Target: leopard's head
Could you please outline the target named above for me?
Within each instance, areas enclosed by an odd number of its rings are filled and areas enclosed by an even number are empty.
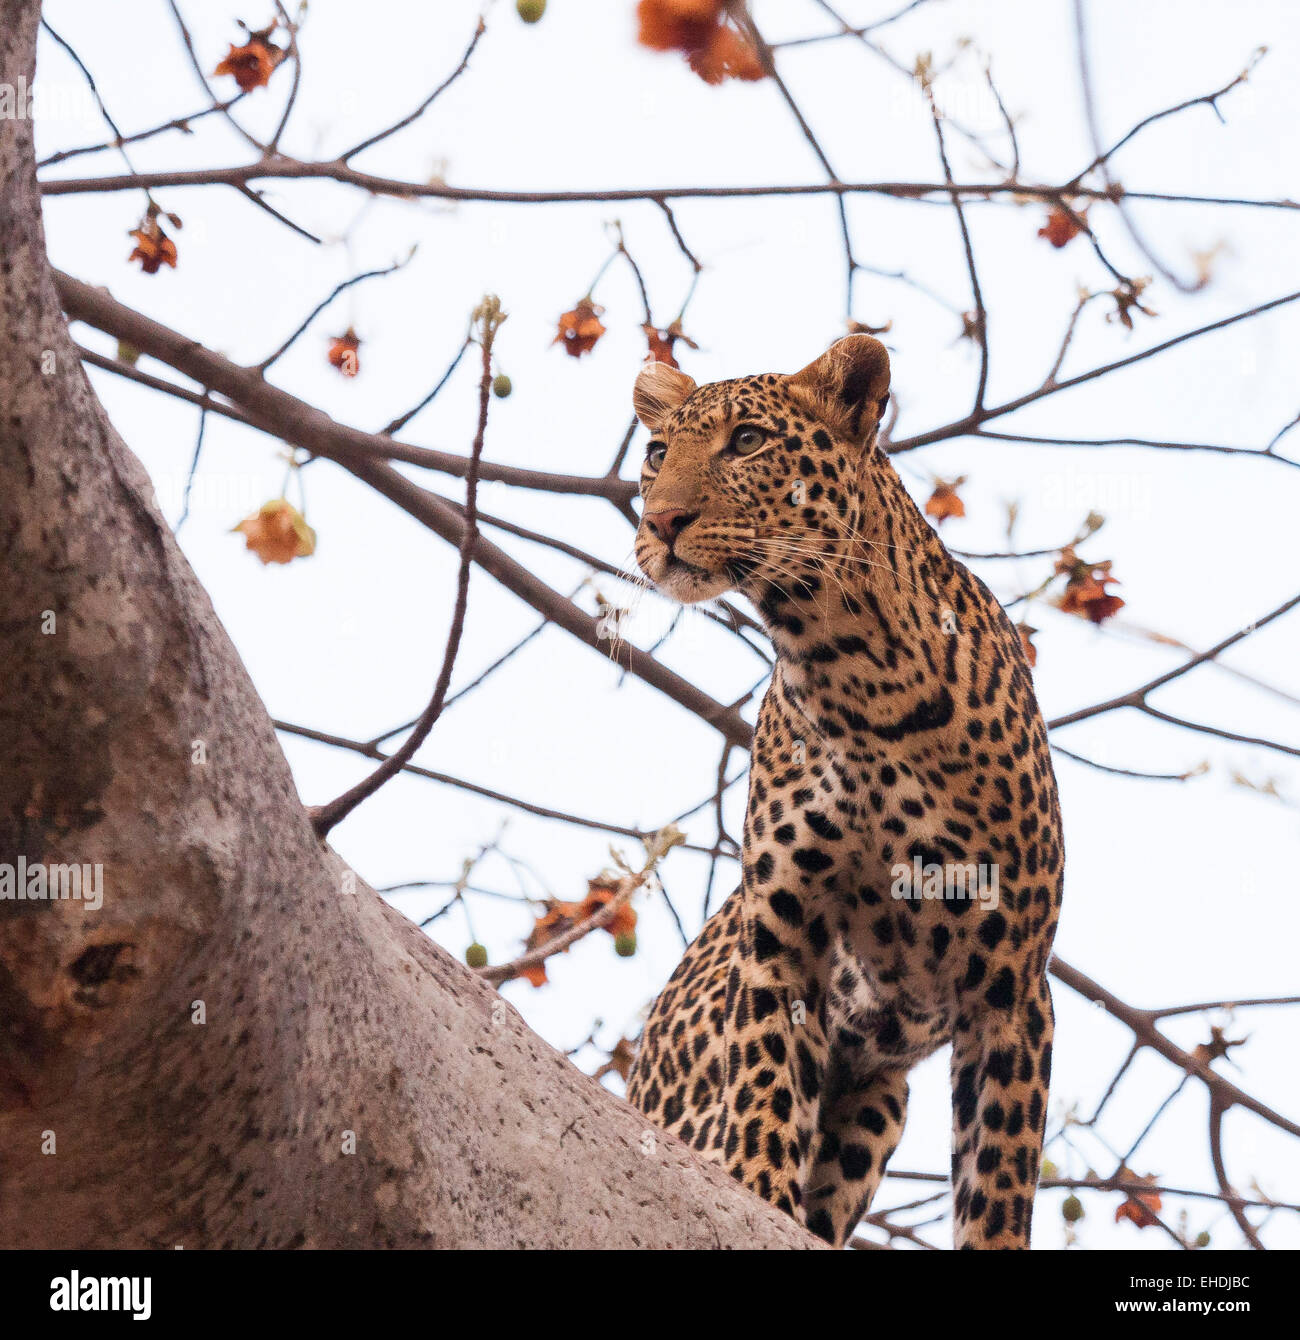
[[[633,399],[637,416],[651,433],[639,481],[643,510],[634,548],[639,566],[661,591],[684,603],[700,602],[734,588],[749,594],[766,585],[799,579],[809,556],[858,534],[863,463],[874,450],[878,427],[889,398],[890,367],[887,349],[871,336],[851,334],[797,374],[748,376],[698,387],[690,377],[664,363],[647,363],[636,380]]]

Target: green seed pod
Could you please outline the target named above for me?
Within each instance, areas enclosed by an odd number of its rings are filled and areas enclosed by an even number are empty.
[[[468,948],[465,955],[466,963],[473,969],[477,970],[486,966],[488,962],[488,951],[482,943],[474,942]]]

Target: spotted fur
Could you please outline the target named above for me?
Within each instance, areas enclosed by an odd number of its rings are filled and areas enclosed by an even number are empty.
[[[877,340],[851,335],[797,375],[756,375],[701,387],[664,364],[646,366],[633,399],[652,435],[640,485],[645,507],[635,546],[639,565],[660,589],[687,603],[735,590],[749,598],[769,629],[778,659],[755,729],[740,886],[692,944],[651,1012],[629,1084],[629,1098],[649,1116],[831,1243],[843,1244],[869,1206],[904,1126],[908,1070],[945,1044],[952,1044],[954,1240],[962,1248],[1027,1247],[1047,1103],[1053,1024],[1046,970],[1060,905],[1063,853],[1056,787],[1045,732],[1018,636],[989,590],[947,551],[910,498],[876,439],[889,388],[889,357]],[[899,868],[996,866],[998,901],[897,896]]]

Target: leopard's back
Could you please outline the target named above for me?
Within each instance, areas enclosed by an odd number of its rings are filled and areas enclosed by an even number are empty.
[[[720,1110],[725,1071],[724,1020],[728,974],[737,950],[740,925],[739,889],[724,902],[689,947],[649,1012],[628,1082],[627,1098],[657,1124],[697,1150],[720,1157],[722,1124]]]

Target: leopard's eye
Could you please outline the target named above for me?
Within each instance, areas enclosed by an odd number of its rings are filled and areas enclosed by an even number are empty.
[[[667,450],[666,444],[658,441],[651,441],[647,446],[645,460],[646,466],[652,471],[657,472],[663,464]]]
[[[740,425],[733,432],[728,444],[729,449],[743,455],[751,454],[757,451],[767,441],[767,433],[761,428],[751,425]]]

